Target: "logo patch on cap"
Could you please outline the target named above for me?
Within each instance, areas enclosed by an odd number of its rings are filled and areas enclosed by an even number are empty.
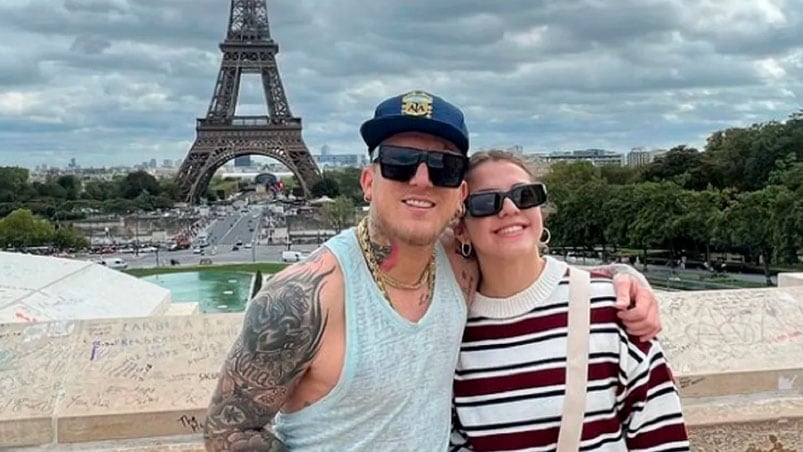
[[[422,91],[414,91],[406,94],[402,99],[402,105],[401,110],[402,114],[412,116],[423,116],[427,118],[431,118],[433,106],[433,97]]]

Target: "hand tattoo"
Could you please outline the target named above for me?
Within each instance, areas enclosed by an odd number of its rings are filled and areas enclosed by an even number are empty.
[[[255,451],[286,451],[285,446],[264,426],[270,423],[308,367],[319,349],[327,317],[321,305],[320,295],[327,278],[334,272],[334,268],[321,269],[320,255],[312,255],[304,262],[271,279],[251,302],[246,312],[242,331],[225,361],[218,384],[208,410],[205,426],[205,439],[208,450]]]

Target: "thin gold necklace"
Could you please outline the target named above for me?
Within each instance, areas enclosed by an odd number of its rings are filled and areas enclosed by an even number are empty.
[[[431,298],[433,293],[435,278],[435,252],[433,251],[429,264],[416,283],[411,284],[402,282],[397,280],[381,270],[376,260],[371,248],[367,216],[357,225],[357,236],[360,247],[370,271],[380,291],[389,303],[393,306],[385,285],[405,290],[416,290],[421,288],[425,282],[429,282],[429,297]]]

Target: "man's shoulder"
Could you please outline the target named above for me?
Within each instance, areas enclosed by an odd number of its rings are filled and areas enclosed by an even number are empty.
[[[303,260],[288,266],[272,276],[264,284],[254,300],[277,299],[275,294],[280,293],[290,296],[305,297],[319,301],[325,307],[339,300],[343,292],[343,276],[337,259],[327,247],[320,247]]]

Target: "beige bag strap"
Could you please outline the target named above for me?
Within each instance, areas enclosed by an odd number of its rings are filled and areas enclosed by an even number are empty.
[[[569,298],[566,377],[566,389],[562,414],[557,448],[557,452],[575,452],[579,451],[584,420],[588,373],[590,318],[590,273],[577,268],[571,267],[569,277]]]

